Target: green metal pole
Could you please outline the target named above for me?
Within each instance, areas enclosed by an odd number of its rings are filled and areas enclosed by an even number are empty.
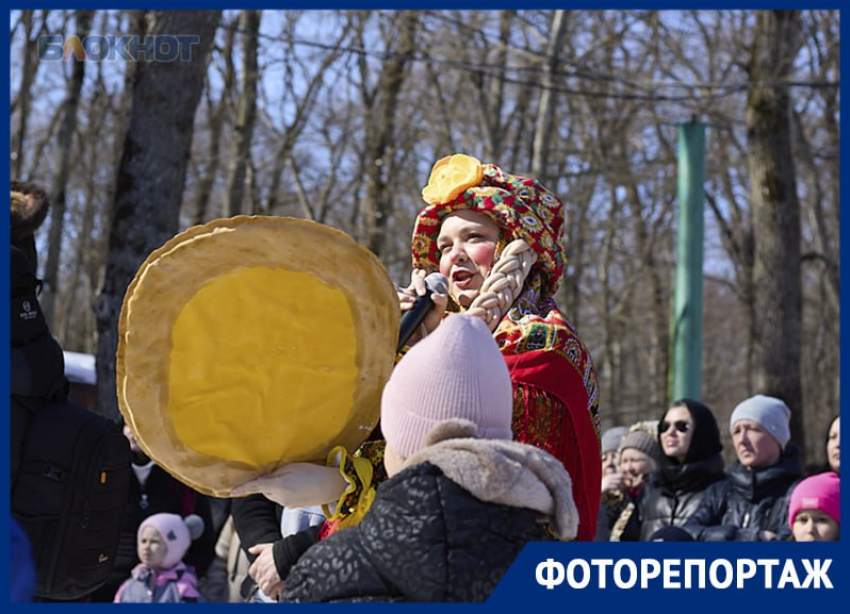
[[[682,398],[701,399],[703,292],[703,262],[705,158],[705,125],[693,122],[679,126],[678,141],[678,203],[677,257],[672,327],[671,401]]]

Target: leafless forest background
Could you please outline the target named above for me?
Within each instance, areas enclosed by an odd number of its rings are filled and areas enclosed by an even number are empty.
[[[604,426],[659,417],[667,402],[672,284],[675,256],[677,125],[694,119],[707,124],[707,154],[703,394],[724,428],[734,404],[757,391],[783,395],[794,410],[793,432],[810,462],[822,462],[825,428],[839,406],[839,15],[837,11],[424,11],[243,11],[13,11],[11,21],[11,178],[39,182],[49,191],[53,213],[38,235],[44,306],[65,349],[98,354],[100,412],[117,417],[114,387],[115,324],[125,288],[147,254],[179,230],[217,217],[243,213],[305,217],[340,228],[376,252],[399,284],[409,276],[409,236],[430,164],[458,150],[543,179],[566,203],[568,265],[558,300],[589,345],[599,370]],[[191,62],[39,61],[40,35],[199,34]]]

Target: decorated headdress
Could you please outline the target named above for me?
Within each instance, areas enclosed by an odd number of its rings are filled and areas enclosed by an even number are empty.
[[[433,167],[427,185],[421,193],[427,205],[418,214],[413,231],[412,250],[413,267],[436,271],[440,258],[437,242],[440,227],[445,217],[459,210],[469,210],[485,214],[501,229],[505,243],[520,239],[526,242],[537,255],[536,267],[545,277],[544,291],[551,296],[555,293],[559,285],[565,263],[564,249],[561,240],[563,232],[563,206],[560,200],[535,179],[512,175],[493,164],[483,164],[476,158],[460,153],[440,159]]]

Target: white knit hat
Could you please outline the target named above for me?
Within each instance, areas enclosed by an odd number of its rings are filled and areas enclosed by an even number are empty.
[[[166,513],[159,513],[148,517],[142,521],[137,532],[137,539],[141,539],[144,529],[149,526],[154,528],[159,534],[167,548],[165,556],[161,564],[162,569],[170,569],[182,560],[190,546],[192,541],[200,537],[204,529],[204,521],[199,515],[191,514],[185,518],[176,514]]]
[[[381,429],[389,447],[406,459],[422,447],[424,436],[438,423],[449,418],[463,418],[476,424],[480,438],[511,440],[512,386],[506,364],[487,326],[479,318],[463,315],[449,315],[435,331],[411,349],[395,368],[383,392],[381,408]]]
[[[730,434],[732,431],[735,423],[740,420],[751,420],[762,426],[780,445],[783,450],[790,439],[790,410],[785,402],[777,398],[761,395],[756,395],[739,403],[734,410],[730,419]]]

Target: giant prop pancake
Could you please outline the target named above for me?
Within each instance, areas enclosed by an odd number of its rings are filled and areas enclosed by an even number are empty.
[[[329,450],[339,444],[352,451],[369,435],[378,420],[381,391],[392,369],[398,332],[399,308],[393,284],[377,257],[346,234],[317,223],[290,218],[238,216],[194,227],[172,238],[145,260],[127,291],[120,316],[116,376],[120,410],[137,437],[140,447],[168,472],[204,494],[227,497],[231,489],[292,461],[324,462]]]

